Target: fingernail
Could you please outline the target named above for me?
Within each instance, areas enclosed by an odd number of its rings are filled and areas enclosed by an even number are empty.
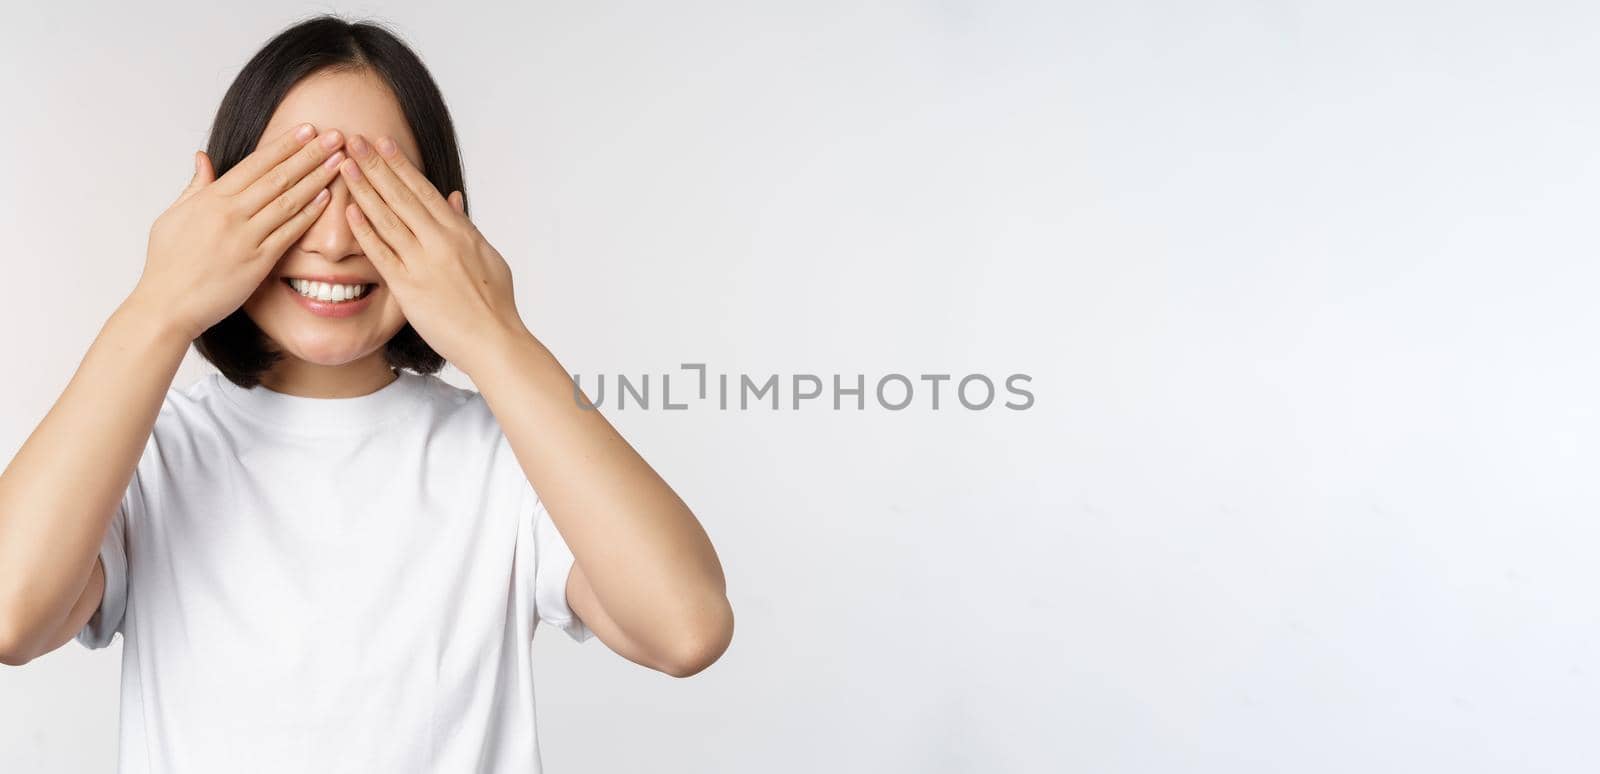
[[[332,169],[338,166],[345,158],[343,151],[337,151],[322,163],[327,169]]]
[[[303,124],[295,130],[294,138],[302,142],[310,139],[313,135],[315,131],[311,124]]]
[[[356,135],[350,139],[348,144],[352,155],[357,158],[366,158],[370,152],[370,147],[362,136]]]
[[[332,150],[340,145],[343,139],[338,130],[331,130],[323,134],[320,141],[323,148],[328,150]]]
[[[359,165],[352,160],[340,166],[340,171],[347,175],[351,180],[359,181],[364,178],[359,168]]]
[[[384,136],[379,139],[376,144],[379,153],[386,157],[391,157],[397,152],[397,147],[395,143],[391,138]]]
[[[312,205],[320,205],[326,201],[327,201],[330,196],[330,191],[326,188],[322,188],[314,198]]]

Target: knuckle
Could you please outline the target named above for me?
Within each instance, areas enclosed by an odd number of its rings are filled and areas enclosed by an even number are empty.
[[[269,174],[268,181],[273,190],[280,191],[289,187],[292,182],[290,175],[284,170],[278,169]]]
[[[298,211],[300,207],[298,202],[292,191],[287,191],[276,196],[273,203],[274,208],[282,215],[287,216],[292,215]]]
[[[246,258],[257,255],[263,249],[260,243],[252,240],[238,239],[233,239],[230,244],[229,254],[237,256],[242,256]]]
[[[312,142],[304,152],[305,163],[313,165],[312,170],[320,169],[323,161],[332,156],[336,151],[324,150],[319,142]]]
[[[250,214],[247,208],[242,201],[235,197],[226,197],[221,199],[208,202],[208,210],[215,216],[230,221],[246,220]]]

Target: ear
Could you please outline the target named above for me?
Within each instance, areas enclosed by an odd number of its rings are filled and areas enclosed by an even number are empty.
[[[459,191],[452,191],[447,198],[448,201],[452,208],[458,212],[464,214],[464,195]]]

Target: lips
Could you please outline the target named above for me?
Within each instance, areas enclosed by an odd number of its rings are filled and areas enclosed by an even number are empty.
[[[370,306],[373,298],[379,290],[377,283],[370,283],[356,278],[337,284],[363,285],[364,289],[360,296],[354,300],[326,301],[306,296],[290,284],[292,279],[297,280],[302,278],[285,278],[279,284],[293,300],[308,311],[319,316],[329,318],[342,318],[359,314]],[[328,280],[316,278],[319,282]]]

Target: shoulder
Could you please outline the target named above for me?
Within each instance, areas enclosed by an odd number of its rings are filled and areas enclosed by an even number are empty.
[[[172,385],[166,392],[156,418],[148,445],[152,446],[177,444],[183,440],[206,435],[209,428],[214,428],[221,424],[226,413],[225,400],[216,382],[223,378],[219,373],[209,372],[184,386]]]
[[[418,379],[421,389],[423,403],[440,422],[453,426],[484,427],[494,424],[494,418],[483,395],[474,389],[455,385],[434,374],[408,374],[409,378]]]
[[[174,491],[186,477],[207,472],[235,457],[235,448],[222,428],[226,411],[214,382],[221,374],[210,372],[183,386],[175,385],[167,389],[124,494],[122,513],[128,513],[129,522],[144,518],[130,515],[144,512],[143,502],[146,497]]]
[[[508,450],[509,443],[498,420],[483,395],[471,387],[457,386],[436,375],[413,375],[421,385],[423,409],[416,419],[432,443],[443,443],[445,448],[454,449],[463,462],[480,459],[479,454],[487,453],[495,460]]]
[[[452,466],[462,466],[485,471],[494,480],[512,479],[526,485],[516,458],[502,427],[482,394],[473,388],[454,385],[435,375],[422,375],[421,379],[425,393],[422,423],[426,425],[427,444],[437,453],[437,459]]]

